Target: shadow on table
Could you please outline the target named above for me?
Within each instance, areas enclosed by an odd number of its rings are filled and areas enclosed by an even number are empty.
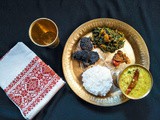
[[[89,110],[99,114],[106,115],[106,116],[108,115],[112,115],[113,117],[113,119],[119,116],[120,115],[118,113],[122,114],[127,120],[136,120],[134,119],[141,120],[147,120],[149,117],[149,115],[151,108],[150,108],[148,99],[146,98],[140,100],[134,101],[135,100],[130,100],[125,103],[115,106],[107,107],[96,106],[91,104],[84,101],[78,97],[77,96],[77,100],[82,104],[82,106],[86,107],[86,109],[90,109]]]

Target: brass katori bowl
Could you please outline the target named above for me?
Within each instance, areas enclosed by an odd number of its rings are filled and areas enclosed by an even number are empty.
[[[125,68],[119,75],[118,81],[119,87],[123,94],[127,97],[131,99],[134,99],[135,100],[143,98],[148,95],[152,88],[153,84],[153,79],[151,74],[150,71],[141,65],[137,64],[132,64],[134,65],[131,65]],[[136,72],[137,71],[138,74],[136,74]],[[137,75],[137,79],[136,76],[136,75]]]

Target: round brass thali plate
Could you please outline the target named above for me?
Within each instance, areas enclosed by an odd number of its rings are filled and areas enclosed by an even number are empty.
[[[76,60],[72,59],[72,55],[76,48],[79,41],[83,36],[87,36],[95,27],[103,27],[105,26],[114,29],[116,29],[124,33],[125,37],[127,41],[130,45],[134,55],[134,60],[133,64],[139,64],[143,66],[148,69],[149,69],[150,64],[150,60],[148,50],[146,45],[143,39],[137,31],[129,25],[121,21],[115,19],[107,18],[98,18],[100,19],[95,19],[87,22],[78,27],[70,36],[67,41],[64,49],[63,54],[62,62],[64,75],[66,79],[66,80],[70,87],[74,92],[76,94],[81,98],[89,103],[100,106],[113,106],[121,104],[129,100],[128,98],[123,95],[119,88],[114,87],[111,91],[107,95],[103,97],[97,96],[95,96],[87,92],[84,88],[82,84],[83,84],[81,80],[81,75],[83,71],[80,67],[78,62]]]

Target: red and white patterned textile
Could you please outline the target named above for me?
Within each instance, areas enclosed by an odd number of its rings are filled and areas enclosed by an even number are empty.
[[[21,42],[18,42],[0,61],[0,84],[1,88],[5,91],[7,95],[14,103],[20,110],[25,119],[32,119],[49,101],[56,93],[65,83],[51,68],[47,65],[32,51],[25,45]]]

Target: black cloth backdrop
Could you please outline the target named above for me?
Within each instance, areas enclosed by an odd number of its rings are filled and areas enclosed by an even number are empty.
[[[148,96],[143,99],[136,101],[131,100],[123,104],[117,106],[111,107],[101,107],[95,106],[84,101],[74,94],[74,93],[67,84],[60,90],[40,112],[36,115],[35,120],[95,120],[160,120],[160,115],[159,117],[160,109],[160,79],[159,75],[160,69],[160,49],[159,51],[160,43],[160,39],[159,35],[160,31],[160,0],[29,0],[1,0],[0,3],[0,58],[11,48],[18,42],[21,41],[23,42],[32,50],[43,60],[48,64],[65,80],[62,69],[62,55],[63,49],[68,38],[73,31],[80,25],[90,20],[97,18],[113,18],[118,19],[127,23],[137,30],[141,35],[144,39],[148,48],[150,56],[150,70],[153,76],[154,82],[153,88],[151,92]],[[59,36],[61,41],[58,47],[54,49],[44,48],[39,47],[33,44],[30,40],[28,34],[28,30],[31,22],[40,17],[45,17],[49,18],[53,20],[57,23],[59,30]],[[5,94],[1,88],[0,91],[0,120],[24,120],[19,110],[8,98]]]

